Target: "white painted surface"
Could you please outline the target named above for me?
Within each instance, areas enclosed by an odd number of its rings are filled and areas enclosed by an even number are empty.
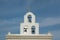
[[[39,34],[39,23],[36,23],[35,20],[35,16],[32,12],[28,12],[28,14],[27,12],[25,16],[24,14],[24,23],[21,23],[20,26],[20,33],[25,35],[28,34],[28,35],[32,34],[31,31],[31,27],[34,26],[35,26],[36,30],[35,31],[36,33],[34,34]],[[28,20],[28,15],[31,15],[32,17],[32,23],[29,23]],[[27,27],[27,32],[25,34],[24,31],[24,27]]]
[[[24,15],[24,23],[20,23],[20,34],[12,34],[10,32],[7,34],[7,36],[6,36],[6,40],[52,40],[52,34],[51,33],[47,33],[47,34],[39,34],[39,23],[37,23],[35,22],[36,20],[35,20],[35,15],[31,12],[26,13],[26,15]],[[36,33],[34,34],[31,33],[31,28],[32,26],[35,26],[36,30],[35,30]],[[22,37],[22,39],[14,39],[15,38],[9,39],[10,38],[10,35],[12,37],[14,36],[15,37],[15,36],[21,36]],[[33,37],[34,36],[35,39],[30,39],[28,38],[28,39],[23,39],[23,37],[22,36],[28,36],[28,37],[30,36]],[[32,22],[30,23],[30,22],[28,22],[28,18],[27,17],[28,17],[28,15],[31,15],[32,16]],[[27,32],[24,32],[24,28],[27,28]],[[38,37],[44,37],[43,39],[38,39]],[[50,39],[47,38],[45,39],[46,36],[48,37],[49,36]],[[35,36],[37,36],[37,38],[35,38]],[[9,38],[8,38],[9,37]],[[51,38],[50,37],[51,37]],[[8,39],[7,38],[8,38]]]

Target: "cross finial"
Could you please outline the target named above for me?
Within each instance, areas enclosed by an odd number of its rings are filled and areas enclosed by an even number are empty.
[[[31,6],[32,0],[28,0],[27,3],[27,12],[30,12],[31,10]]]
[[[27,12],[30,12],[31,10],[29,5],[27,8]]]

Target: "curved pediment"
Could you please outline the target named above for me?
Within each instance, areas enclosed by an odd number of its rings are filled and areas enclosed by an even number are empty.
[[[30,15],[34,16],[35,15],[31,12],[27,12],[26,15]]]
[[[27,22],[30,23],[28,22],[32,23],[35,22],[35,15],[31,12],[27,12],[25,16],[24,15],[24,20],[27,24]]]

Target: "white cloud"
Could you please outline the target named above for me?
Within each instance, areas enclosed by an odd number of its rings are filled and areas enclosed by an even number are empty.
[[[47,18],[43,19],[41,23],[40,22],[40,26],[49,26],[53,25],[60,24],[60,17],[55,17],[57,18]]]
[[[0,18],[0,32],[5,31],[10,31],[17,30],[19,27],[19,23],[20,25],[21,17],[20,19],[18,18],[12,18],[14,19],[5,20],[1,20]]]
[[[51,31],[51,32],[53,36],[53,40],[60,40],[60,30],[56,30],[58,31]]]
[[[16,24],[20,22],[21,20],[18,18],[13,18],[11,19],[7,20],[9,19],[5,20],[1,20],[0,18],[0,27],[1,25],[10,24]]]

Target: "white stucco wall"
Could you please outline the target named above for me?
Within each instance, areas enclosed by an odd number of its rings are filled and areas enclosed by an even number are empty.
[[[22,23],[20,23],[20,34],[12,34],[9,32],[6,36],[6,40],[52,40],[52,34],[51,33],[45,34],[39,34],[39,23],[34,22],[37,20],[35,20],[35,16],[32,12],[28,12],[28,14],[27,12],[25,16],[24,14],[24,22]],[[29,23],[27,18],[29,14],[30,15],[32,16],[32,21],[33,22]],[[34,26],[35,26],[36,30],[34,31],[37,33],[33,34],[31,32],[31,27]],[[27,29],[28,27],[27,32],[24,32],[24,28],[26,27]]]
[[[34,22],[37,20],[35,20],[35,16],[32,12],[28,12],[28,14],[27,12],[25,16],[24,14],[24,23],[21,23],[20,26],[20,33],[25,35],[26,34],[32,34],[31,31],[31,27],[34,26],[35,26],[36,30],[35,31],[36,33],[34,34],[39,34],[39,23]],[[28,21],[28,17],[27,19],[28,15],[31,15],[32,17],[32,22],[30,24]],[[24,33],[24,27],[25,27],[29,28],[27,29],[27,33]]]

